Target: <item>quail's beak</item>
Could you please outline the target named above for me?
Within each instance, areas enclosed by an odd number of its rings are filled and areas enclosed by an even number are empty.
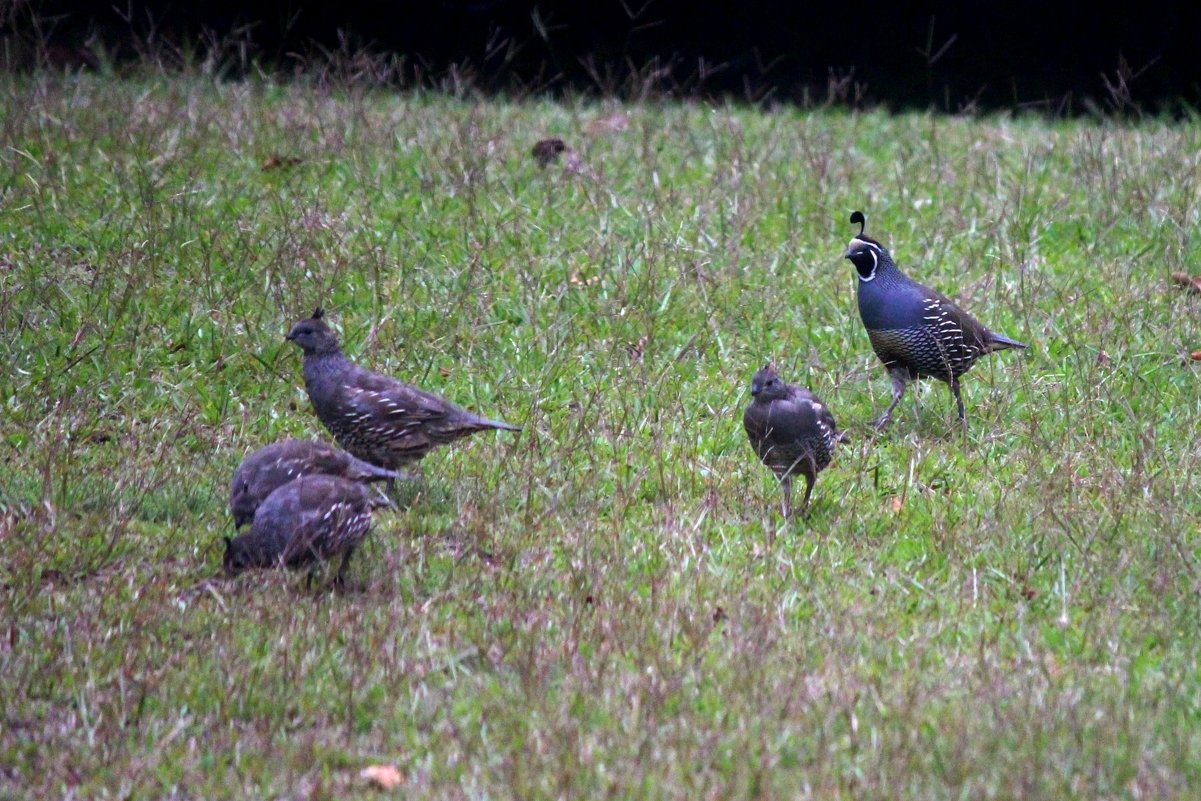
[[[751,386],[751,394],[753,398],[762,392],[762,385],[757,384],[753,383]]]
[[[852,250],[849,247],[842,258],[847,259],[851,259],[854,254]]]
[[[289,333],[285,335],[285,340],[288,341],[292,341],[296,338],[295,337],[290,331]]]

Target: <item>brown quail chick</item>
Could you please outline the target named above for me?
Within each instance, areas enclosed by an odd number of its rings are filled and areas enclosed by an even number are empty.
[[[266,446],[247,456],[235,471],[232,478],[229,505],[236,529],[253,522],[256,509],[277,488],[303,475],[321,474],[338,476],[359,482],[394,481],[401,475],[395,471],[375,466],[331,445],[313,440],[286,439]]]
[[[785,383],[770,364],[760,369],[752,378],[751,388],[752,400],[744,412],[743,422],[752,446],[761,461],[775,473],[785,492],[784,516],[791,516],[791,481],[794,474],[801,474],[807,483],[801,507],[802,514],[806,514],[815,478],[831,461],[836,443],[849,441],[846,435],[838,431],[833,415],[809,390]]]
[[[341,555],[336,581],[341,585],[351,555],[370,528],[372,508],[387,503],[361,483],[336,476],[316,474],[300,477],[274,490],[257,509],[250,531],[227,540],[223,563],[227,574],[235,575],[247,569],[283,567],[294,569],[309,567]],[[311,570],[305,584],[312,582]]]

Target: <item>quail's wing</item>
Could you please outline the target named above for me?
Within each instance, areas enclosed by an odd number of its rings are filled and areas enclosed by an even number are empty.
[[[791,400],[798,404],[803,404],[809,408],[815,416],[816,424],[820,429],[830,437],[842,441],[847,441],[845,434],[839,432],[834,416],[827,406],[809,390],[792,386]]]
[[[285,564],[290,566],[301,565],[324,557],[327,543],[331,534],[345,516],[352,512],[351,500],[323,475],[298,482],[299,487],[294,519],[294,528],[283,556]]]
[[[760,404],[751,403],[744,411],[743,419],[744,429],[753,442],[760,440],[766,435],[766,415],[765,411]]]
[[[392,378],[363,370],[357,372],[344,386],[344,398],[352,413],[369,425],[381,425],[407,427],[435,424],[449,417],[457,408],[443,399]]]
[[[948,297],[934,290],[926,288],[928,294],[923,300],[922,314],[924,323],[936,329],[939,333],[939,339],[943,345],[953,351],[947,355],[953,358],[975,356],[984,350],[988,337],[988,331],[982,324]]]
[[[274,481],[282,483],[293,478],[317,472],[330,472],[326,468],[329,460],[336,452],[332,449],[319,443],[299,440],[292,440],[278,444],[282,446],[276,450],[273,460],[263,465],[259,473],[263,481]]]
[[[310,563],[322,557],[322,542],[326,535],[327,526],[322,524],[321,516],[315,513],[306,515],[307,520],[296,527],[283,552],[283,561],[286,566],[293,567]]]
[[[797,442],[813,436],[816,419],[812,401],[808,397],[794,395],[788,398],[777,400],[772,403],[765,422],[766,436],[772,442],[780,445]]]
[[[352,465],[356,460],[349,453],[322,443],[313,441],[307,453],[297,458],[297,466],[306,474],[343,475],[348,474]]]

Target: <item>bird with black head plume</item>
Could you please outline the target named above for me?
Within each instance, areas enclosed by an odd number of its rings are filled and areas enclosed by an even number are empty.
[[[771,364],[767,364],[752,376],[751,389],[752,401],[745,409],[743,417],[744,426],[754,451],[763,463],[774,472],[784,489],[784,517],[791,516],[791,483],[794,473],[805,477],[806,487],[801,506],[802,515],[806,514],[816,476],[830,464],[836,443],[850,441],[845,433],[839,432],[833,416],[827,407],[808,389],[786,383]]]
[[[865,215],[860,211],[853,211],[849,221],[860,226],[860,232],[852,238],[844,255],[856,267],[858,308],[873,348],[888,371],[892,382],[892,402],[874,423],[877,429],[887,425],[909,382],[925,378],[933,378],[947,383],[956,401],[959,419],[966,427],[966,415],[960,389],[960,379],[982,355],[1005,349],[1023,348],[1027,345],[990,330],[945,296],[911,279],[899,270],[890,253],[876,240],[865,234]]]
[[[435,394],[427,392],[388,376],[366,370],[346,358],[334,333],[325,322],[323,310],[318,307],[312,317],[296,322],[285,338],[301,348],[303,355],[303,374],[306,390],[317,416],[341,446],[352,455],[378,466],[393,470],[420,460],[434,448],[481,431],[492,430],[521,431],[519,427],[476,415]]]

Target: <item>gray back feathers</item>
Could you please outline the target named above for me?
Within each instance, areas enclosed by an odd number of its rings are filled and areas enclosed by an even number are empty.
[[[316,474],[300,477],[274,490],[258,508],[250,531],[228,541],[224,561],[225,571],[235,574],[249,568],[266,568],[282,566],[298,568],[341,554],[343,558],[341,572],[354,548],[361,542],[371,525],[371,509],[380,503],[367,487],[360,483],[336,476]]]
[[[369,371],[351,362],[342,354],[335,337],[318,313],[312,318],[296,323],[287,337],[304,351],[304,379],[307,392],[318,417],[343,448],[359,458],[390,469],[420,460],[433,448],[480,431],[494,429],[520,431],[518,427],[478,416],[437,395],[419,389],[391,377]]]
[[[848,439],[838,430],[832,413],[810,390],[785,383],[771,365],[766,365],[752,377],[752,402],[744,409],[743,424],[753,449],[762,462],[773,471],[785,487],[785,509],[789,509],[792,477],[796,473],[806,478],[806,492],[802,507],[806,506],[817,474],[828,466],[832,458],[835,444]]]
[[[398,474],[394,471],[379,467],[357,458],[342,450],[318,441],[287,439],[268,445],[247,456],[233,474],[230,492],[230,511],[237,529],[252,522],[257,509],[274,490],[300,476],[318,474],[338,476],[354,481],[366,482],[395,480]]]

